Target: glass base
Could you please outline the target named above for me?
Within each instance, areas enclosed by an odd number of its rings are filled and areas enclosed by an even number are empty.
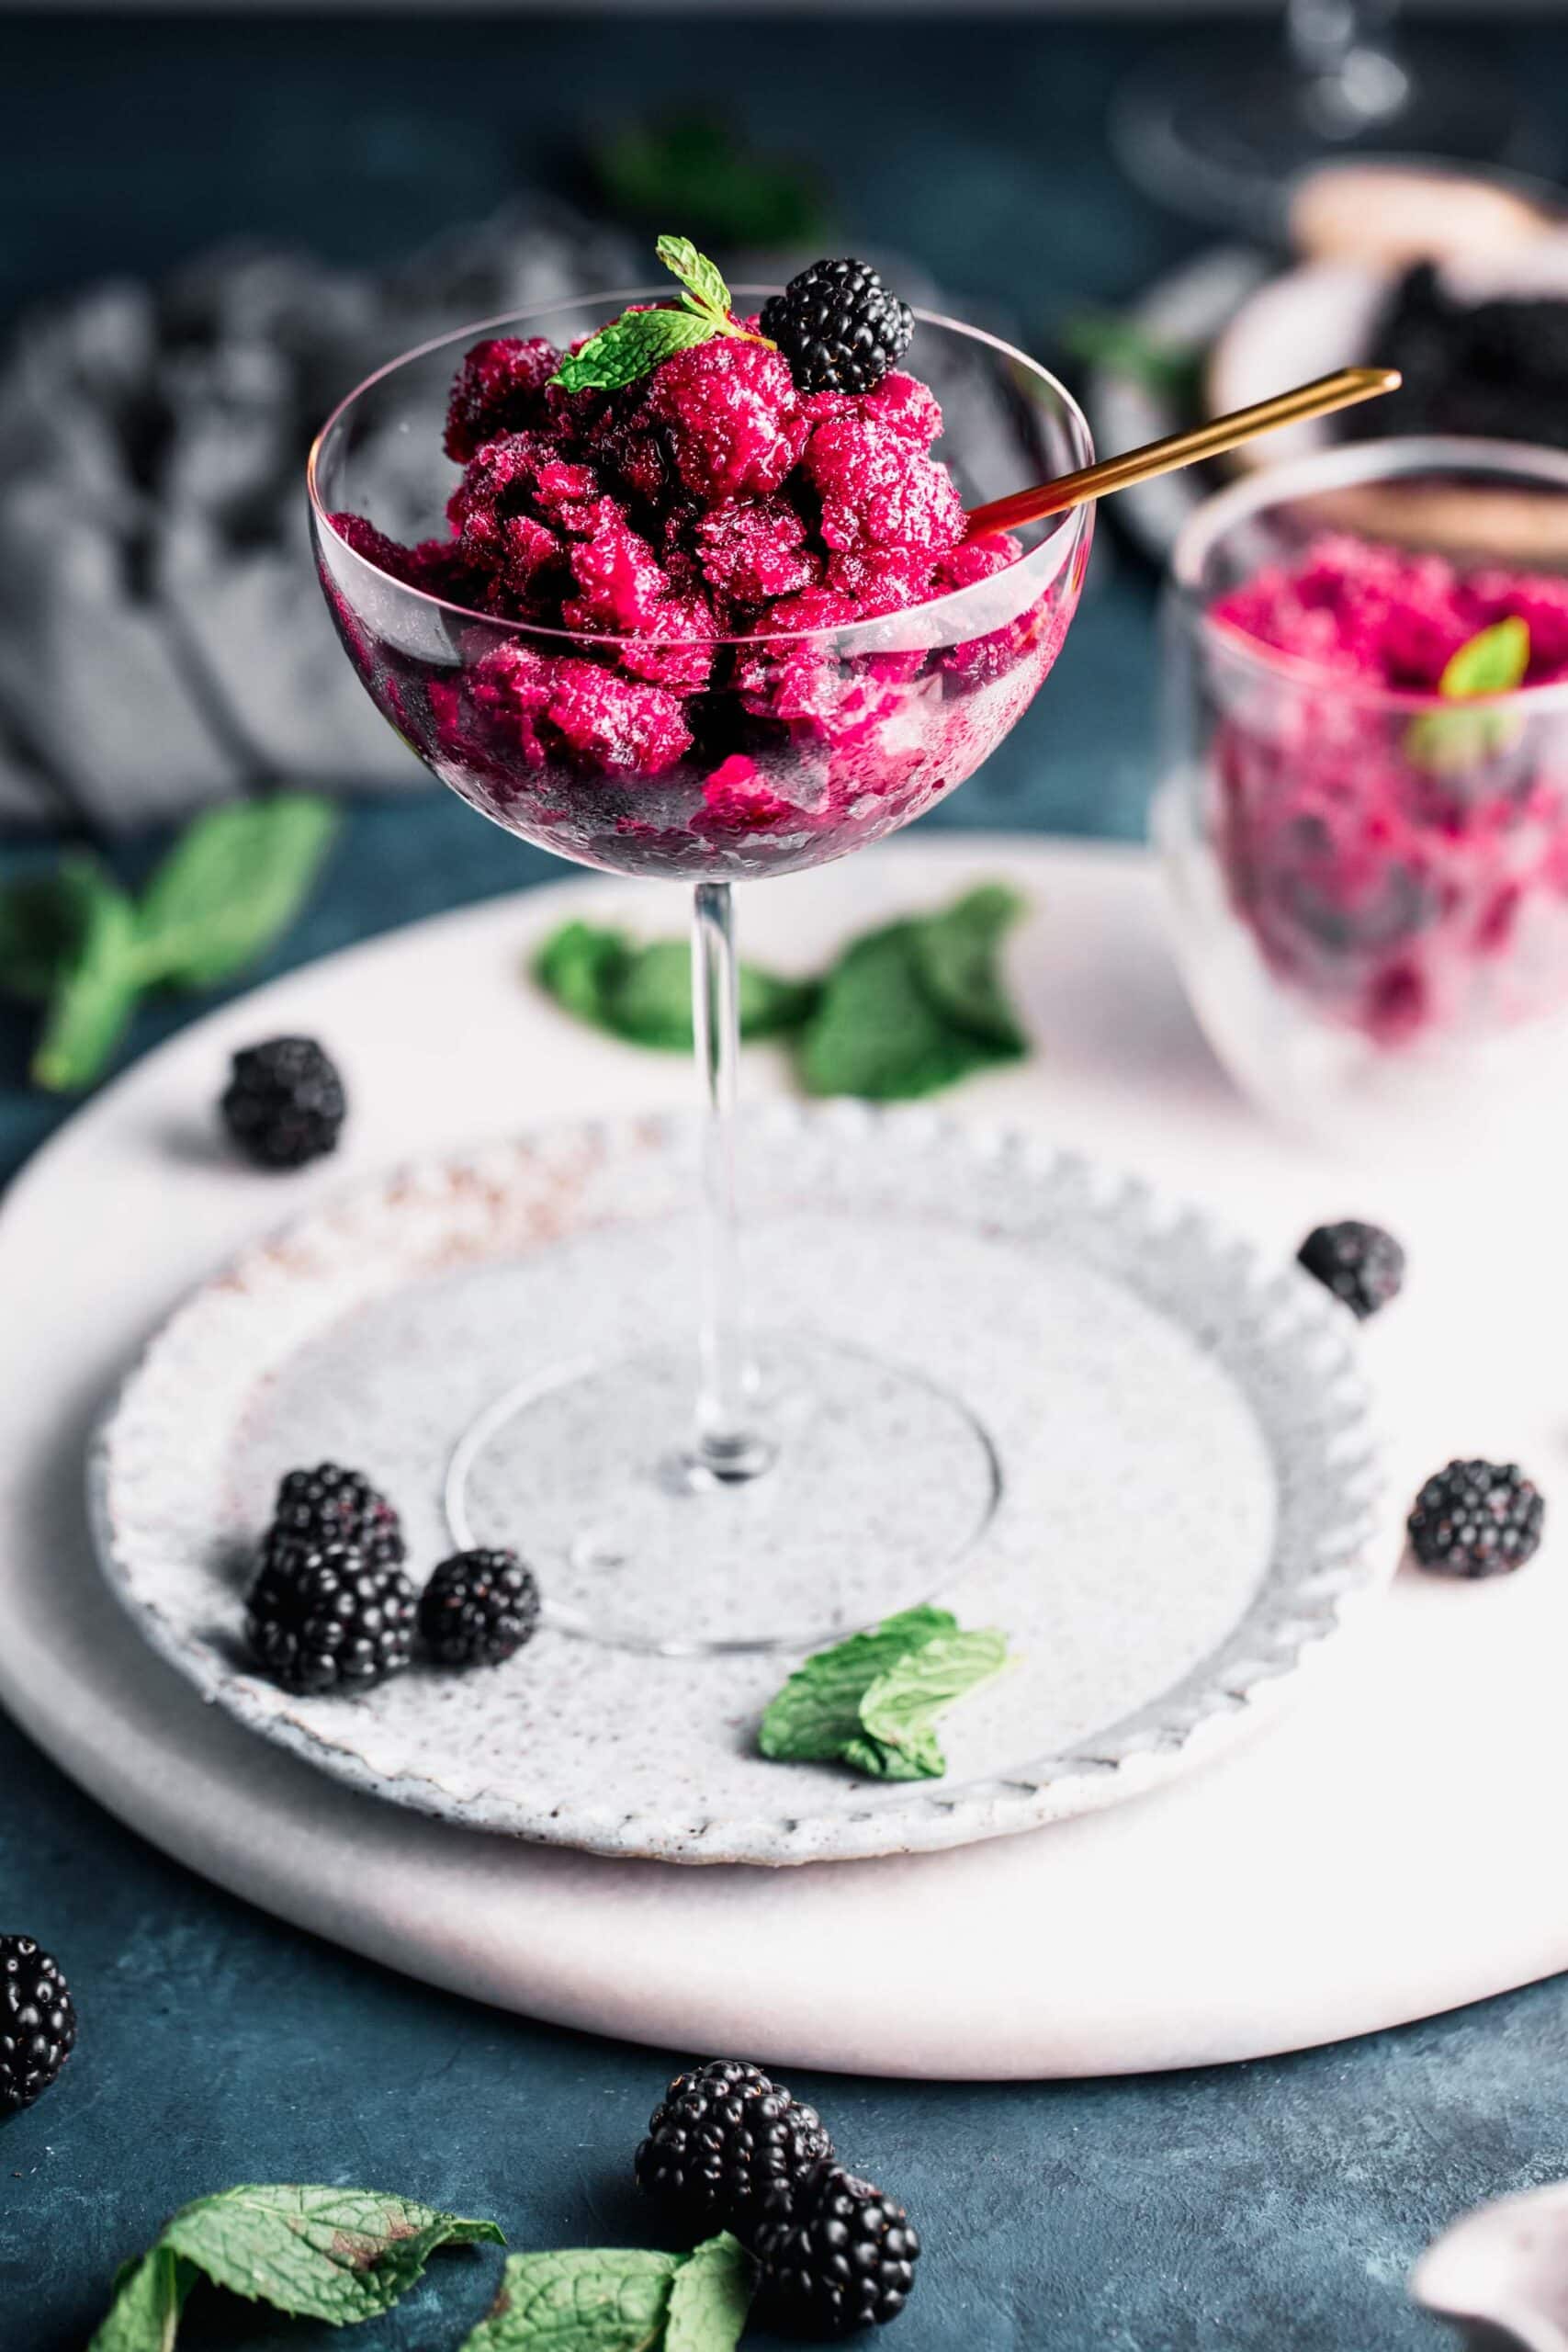
[[[671,1655],[813,1647],[868,1625],[946,1585],[992,1517],[1001,1491],[998,1456],[985,1430],[961,1399],[919,1374],[822,1336],[780,1333],[756,1340],[750,1398],[758,1443],[736,1474],[718,1475],[697,1455],[693,1419],[696,1371],[689,1351],[673,1349],[564,1367],[501,1395],[469,1427],[452,1454],[445,1503],[458,1547],[512,1543],[523,1524],[553,1627],[616,1645]]]
[[[1361,154],[1408,155],[1525,169],[1542,160],[1534,120],[1517,89],[1495,70],[1415,38],[1402,40],[1396,55],[1373,47],[1353,51],[1338,74],[1314,76],[1292,62],[1281,30],[1185,45],[1177,56],[1162,51],[1122,91],[1113,112],[1111,134],[1120,163],[1132,179],[1164,204],[1213,223],[1281,233],[1291,186],[1311,166]]]

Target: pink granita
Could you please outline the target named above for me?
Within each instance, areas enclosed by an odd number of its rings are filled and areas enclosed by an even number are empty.
[[[908,441],[874,419],[862,415],[840,415],[812,430],[804,466],[822,499],[821,536],[830,549],[850,550],[870,546],[923,549],[934,554],[956,546],[964,535],[964,508],[946,468],[924,456]]]
[[[675,353],[656,369],[648,401],[649,413],[667,426],[675,465],[687,490],[709,504],[747,492],[764,494],[778,490],[800,456],[807,431],[789,369],[780,355],[762,345],[725,336]]]
[[[704,812],[695,822],[715,832],[741,833],[768,829],[796,815],[791,804],[761,782],[755,762],[744,754],[732,754],[704,782]]]
[[[624,510],[607,497],[595,502],[596,516],[593,531],[572,545],[569,560],[576,591],[562,603],[561,617],[569,628],[626,635],[651,630],[669,600],[671,582],[647,541],[630,526]]]
[[[647,634],[633,639],[617,651],[618,666],[634,675],[683,695],[701,693],[710,682],[716,655],[715,640],[718,633],[714,616],[706,602],[696,594],[677,593],[657,605],[649,616]]]
[[[544,338],[522,339],[509,337],[486,340],[471,347],[462,363],[449,401],[445,443],[446,455],[464,464],[485,444],[502,435],[540,425],[546,421],[545,388],[561,360],[556,346]]]
[[[785,500],[776,498],[732,501],[697,516],[691,529],[696,563],[709,589],[728,605],[753,608],[767,605],[814,584],[820,576],[820,560],[807,548],[807,526],[803,517]]]
[[[673,765],[693,741],[680,696],[658,685],[633,681],[587,660],[562,657],[550,665],[549,691],[543,717],[569,753],[611,774],[654,776]]]
[[[940,436],[942,429],[942,410],[931,389],[916,378],[892,370],[874,390],[860,395],[828,390],[808,395],[802,400],[802,413],[813,425],[844,415],[868,417],[913,447],[924,450]]]
[[[1530,724],[1528,693],[1488,726],[1435,691],[1450,659],[1483,629],[1517,616],[1530,629],[1527,687],[1568,677],[1568,582],[1555,576],[1461,570],[1449,561],[1332,533],[1313,543],[1293,565],[1271,564],[1214,603],[1211,684],[1222,714],[1213,740],[1217,803],[1213,838],[1230,899],[1276,978],[1325,1017],[1395,1051],[1433,1033],[1539,1012],[1568,989],[1568,774],[1553,756],[1555,736]],[[1258,675],[1239,639],[1289,657],[1271,677]]]

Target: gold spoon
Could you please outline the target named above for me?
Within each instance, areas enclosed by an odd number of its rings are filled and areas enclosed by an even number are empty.
[[[1352,366],[1193,428],[984,504],[969,513],[966,538],[983,537],[1055,514],[1138,482],[1208,458],[1269,431],[1317,417],[1399,389],[1403,378],[1396,369]]]

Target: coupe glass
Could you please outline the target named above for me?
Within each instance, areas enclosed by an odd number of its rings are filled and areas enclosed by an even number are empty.
[[[1293,565],[1321,534],[1341,532],[1449,558],[1466,571],[1517,572],[1558,570],[1568,548],[1568,456],[1479,439],[1414,437],[1339,448],[1260,470],[1201,507],[1178,541],[1166,614],[1166,757],[1155,820],[1172,889],[1178,956],[1194,1005],[1214,1047],[1245,1089],[1287,1123],[1351,1148],[1442,1139],[1498,1115],[1508,1132],[1539,1094],[1559,1090],[1568,1000],[1568,684],[1548,684],[1462,702],[1394,689],[1256,641],[1212,617],[1213,605],[1269,564]],[[1568,640],[1568,598],[1552,581],[1525,612],[1534,640],[1559,658]]]
[[[921,1599],[949,1576],[996,1507],[998,1469],[987,1434],[959,1396],[877,1350],[875,1333],[787,1329],[788,1299],[753,1333],[743,1316],[734,1127],[739,1023],[731,886],[833,861],[912,821],[973,774],[1025,710],[1057,655],[1080,591],[1092,528],[1088,508],[1033,527],[1017,563],[913,609],[845,626],[723,642],[700,697],[656,696],[672,731],[649,746],[645,684],[685,685],[708,651],[685,638],[606,637],[502,622],[409,586],[355,551],[332,517],[356,514],[404,543],[439,533],[457,469],[440,453],[446,400],[462,352],[480,336],[515,332],[567,345],[654,291],[617,293],[468,327],[383,368],[336,409],[310,455],[310,492],[319,573],[344,647],[372,700],[439,778],[500,827],[589,867],[694,882],[693,1020],[703,1096],[701,1240],[693,1274],[694,1331],[593,1363],[536,1363],[521,1338],[518,1382],[455,1438],[446,1509],[457,1543],[513,1543],[537,1566],[552,1622],[606,1641],[665,1651],[793,1646],[851,1630]],[[921,312],[908,364],[938,390],[948,417],[942,450],[971,505],[1089,461],[1092,445],[1080,411],[1046,370],[990,335]],[[583,1283],[626,1281],[610,1238],[580,1267]]]

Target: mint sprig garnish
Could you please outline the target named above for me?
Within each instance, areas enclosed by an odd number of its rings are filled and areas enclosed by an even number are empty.
[[[505,2242],[497,2223],[441,2212],[393,2194],[338,2187],[268,2185],[238,2187],[186,2206],[167,2222],[151,2249],[118,2279],[113,2304],[88,2352],[174,2352],[185,2301],[197,2277],[277,2312],[341,2325],[372,2318],[392,2308],[420,2278],[432,2253],[446,2245]]]
[[[1008,1662],[1008,1638],[994,1628],[964,1631],[951,1611],[924,1603],[805,1660],[765,1710],[759,1733],[760,1752],[773,1760],[843,1763],[870,1777],[895,1781],[942,1777],[947,1766],[936,1735],[935,1718],[943,1709],[1002,1670]]]
[[[182,834],[137,901],[89,855],[68,854],[50,873],[23,878],[0,894],[0,990],[45,1005],[44,1022],[30,1069],[36,1085],[69,1092],[91,1085],[109,1062],[144,991],[161,987],[197,992],[224,984],[262,956],[295,921],[316,878],[340,822],[333,805],[318,796],[295,792],[223,806],[196,820]]]
[[[684,237],[660,235],[655,247],[660,259],[682,286],[680,308],[627,311],[610,322],[576,353],[564,356],[551,382],[572,393],[589,390],[615,390],[641,378],[676,352],[723,335],[764,343],[768,339],[751,335],[732,318],[730,292],[717,266]]]
[[[1411,721],[1404,734],[1404,750],[1413,763],[1439,776],[1457,775],[1509,748],[1519,737],[1518,720],[1516,715],[1492,710],[1425,712]],[[1439,677],[1437,692],[1446,700],[1462,700],[1513,692],[1526,680],[1532,646],[1529,624],[1520,616],[1509,616],[1476,633],[1451,654]]]
[[[462,2352],[734,2352],[752,2295],[752,2266],[737,2241],[727,2233],[705,2242],[683,2257],[637,2249],[574,2249],[510,2257],[495,2306],[463,2345]]]

